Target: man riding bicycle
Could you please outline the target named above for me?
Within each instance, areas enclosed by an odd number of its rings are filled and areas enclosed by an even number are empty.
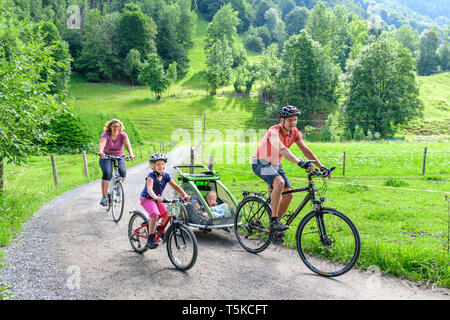
[[[321,164],[321,163],[311,150],[307,147],[302,138],[299,131],[296,127],[300,112],[295,106],[283,106],[279,112],[280,118],[280,123],[271,127],[264,136],[253,156],[252,168],[255,174],[265,181],[272,188],[271,195],[271,203],[272,215],[270,223],[271,230],[277,232],[286,231],[289,227],[279,222],[288,208],[293,197],[292,193],[282,195],[282,192],[287,191],[292,189],[290,183],[286,174],[282,168],[281,161],[283,157],[304,169],[313,170],[313,166],[308,162],[298,159],[289,149],[294,141],[307,159],[316,161],[315,164],[323,172],[330,174],[330,170]]]

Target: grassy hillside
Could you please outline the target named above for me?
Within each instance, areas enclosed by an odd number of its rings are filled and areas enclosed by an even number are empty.
[[[170,140],[172,133],[175,129],[188,129],[193,136],[195,121],[199,121],[201,129],[205,116],[207,129],[213,128],[222,131],[239,128],[243,129],[250,128],[257,129],[268,125],[264,111],[264,106],[260,104],[257,98],[253,96],[242,96],[236,97],[231,87],[219,88],[217,96],[208,96],[207,91],[207,84],[203,77],[206,59],[204,51],[204,40],[206,35],[207,21],[199,16],[195,45],[190,54],[190,69],[176,84],[163,95],[164,101],[157,101],[154,94],[145,86],[132,86],[118,82],[102,83],[89,83],[81,75],[72,75],[69,91],[75,100],[76,112],[84,114],[111,114],[120,118],[125,117],[133,121],[143,137],[145,141],[158,140]]]
[[[425,106],[424,115],[423,119],[418,119],[413,121],[405,128],[407,132],[419,135],[429,135],[450,134],[450,72],[449,72],[428,76],[418,76],[418,79],[420,87],[420,98],[423,102]]]

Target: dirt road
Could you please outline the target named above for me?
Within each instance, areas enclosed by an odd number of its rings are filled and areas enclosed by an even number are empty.
[[[450,300],[449,290],[420,287],[411,282],[380,276],[375,266],[371,272],[355,270],[335,279],[328,279],[317,276],[307,269],[300,260],[296,251],[272,245],[262,253],[255,255],[246,252],[238,244],[233,234],[224,230],[216,230],[206,234],[194,228],[199,244],[198,258],[194,267],[187,272],[177,271],[169,261],[165,246],[150,250],[142,255],[135,253],[131,248],[127,237],[128,211],[139,208],[139,194],[144,185],[144,179],[148,172],[148,164],[141,164],[129,169],[125,186],[126,199],[124,216],[118,224],[114,223],[109,213],[99,206],[100,192],[100,181],[93,182],[60,196],[37,212],[33,218],[24,225],[24,230],[15,242],[4,249],[7,267],[0,269],[0,282],[9,282],[14,299],[213,299],[227,300],[252,299],[258,300],[279,299],[438,299]],[[170,154],[169,168],[186,158],[187,149],[180,148]]]

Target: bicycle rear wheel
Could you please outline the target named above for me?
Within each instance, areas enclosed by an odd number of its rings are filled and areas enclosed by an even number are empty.
[[[119,222],[123,214],[124,204],[124,192],[122,183],[119,179],[114,185],[111,185],[111,189],[110,193],[111,197],[111,211],[113,219],[116,223]]]
[[[246,250],[252,253],[259,253],[266,249],[270,243],[270,223],[271,209],[269,205],[262,197],[250,196],[244,199],[240,202],[236,211],[234,226],[236,237],[241,246]]]
[[[336,210],[329,208],[322,208],[317,218],[314,211],[310,212],[303,218],[298,227],[296,233],[297,249],[301,259],[309,269],[318,274],[327,277],[333,277],[341,275],[349,271],[355,264],[359,258],[361,247],[361,243],[358,231],[353,222],[344,214]],[[322,241],[320,236],[321,230],[328,238]],[[325,232],[318,225],[322,218]]]
[[[172,224],[167,232],[167,250],[169,258],[172,263],[178,270],[185,271],[193,267],[196,261],[197,257],[198,247],[197,240],[194,233],[189,228],[182,224]]]
[[[148,235],[148,229],[147,220],[144,214],[139,211],[134,211],[130,219],[128,226],[128,236],[131,245],[134,251],[141,254],[145,252],[148,248],[146,247]]]

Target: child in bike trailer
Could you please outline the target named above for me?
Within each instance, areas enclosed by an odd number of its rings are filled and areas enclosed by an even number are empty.
[[[159,246],[155,238],[156,231],[160,232],[160,229],[167,221],[170,217],[167,213],[166,206],[161,202],[163,201],[162,194],[167,184],[168,184],[184,197],[187,202],[191,199],[184,191],[184,190],[175,183],[168,173],[165,172],[167,160],[166,154],[158,153],[152,154],[149,161],[152,171],[146,178],[146,183],[140,195],[140,202],[149,215],[149,235],[147,245],[151,250]],[[161,225],[156,226],[157,220],[161,218]]]

